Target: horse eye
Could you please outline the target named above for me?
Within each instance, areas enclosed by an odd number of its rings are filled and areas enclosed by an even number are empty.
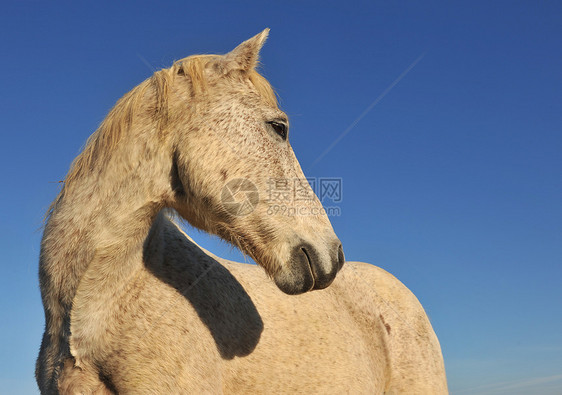
[[[280,122],[274,121],[269,121],[271,122],[267,122],[274,130],[283,140],[286,140],[287,136],[287,128],[286,124]]]

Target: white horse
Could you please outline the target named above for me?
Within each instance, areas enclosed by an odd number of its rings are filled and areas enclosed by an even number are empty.
[[[41,246],[40,283],[47,324],[35,373],[42,393],[133,393],[420,393],[435,394],[448,392],[440,346],[425,313],[415,296],[390,274],[370,264],[344,262],[343,249],[311,188],[302,183],[311,199],[288,202],[292,208],[306,208],[307,216],[268,212],[268,181],[305,179],[288,141],[288,118],[277,106],[275,94],[266,80],[255,71],[258,55],[269,31],[265,30],[225,55],[192,56],[179,61],[140,84],[118,102],[73,163],[62,190],[50,208]],[[172,210],[199,229],[215,234],[239,247],[262,267],[225,261],[198,247],[166,214]]]

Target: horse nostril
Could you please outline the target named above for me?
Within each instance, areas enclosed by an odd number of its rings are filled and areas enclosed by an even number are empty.
[[[338,270],[342,268],[345,262],[345,258],[342,245],[341,243],[338,248]]]
[[[312,288],[314,288],[315,282],[315,271],[313,267],[313,263],[312,262],[311,257],[305,247],[301,247],[301,250],[305,256],[307,261],[310,272],[312,276],[312,284],[313,282]]]
[[[304,254],[305,255],[309,265],[312,271],[312,264],[310,256],[306,249],[307,248],[302,247],[301,249]]]

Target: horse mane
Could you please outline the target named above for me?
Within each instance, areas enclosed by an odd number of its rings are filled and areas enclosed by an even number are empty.
[[[217,55],[193,55],[177,61],[169,68],[157,71],[149,78],[120,98],[97,129],[87,140],[82,151],[71,164],[70,169],[63,182],[63,186],[57,197],[50,206],[45,216],[45,221],[49,218],[55,208],[64,195],[73,189],[77,179],[86,171],[92,171],[95,167],[103,165],[117,147],[124,134],[131,126],[135,115],[140,110],[147,92],[151,87],[155,94],[155,104],[150,115],[157,121],[157,129],[160,137],[168,121],[169,111],[168,103],[169,91],[175,77],[179,74],[183,74],[189,77],[193,96],[204,94],[207,89],[207,82],[204,71],[207,64],[217,59]],[[271,106],[277,106],[277,95],[267,80],[254,69],[244,72],[260,96]]]

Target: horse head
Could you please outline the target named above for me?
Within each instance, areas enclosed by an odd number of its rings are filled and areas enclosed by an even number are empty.
[[[289,294],[297,294],[329,286],[344,263],[342,247],[319,200],[306,180],[289,142],[289,121],[287,115],[279,109],[275,94],[268,82],[256,70],[259,52],[269,33],[267,29],[224,55],[206,55],[192,56],[176,62],[169,71],[175,75],[168,89],[168,132],[172,147],[173,165],[170,177],[174,193],[170,205],[192,225],[210,233],[215,234],[239,247],[265,269],[282,291]],[[285,199],[276,202],[271,193],[281,193]],[[302,199],[295,199],[296,192]]]

